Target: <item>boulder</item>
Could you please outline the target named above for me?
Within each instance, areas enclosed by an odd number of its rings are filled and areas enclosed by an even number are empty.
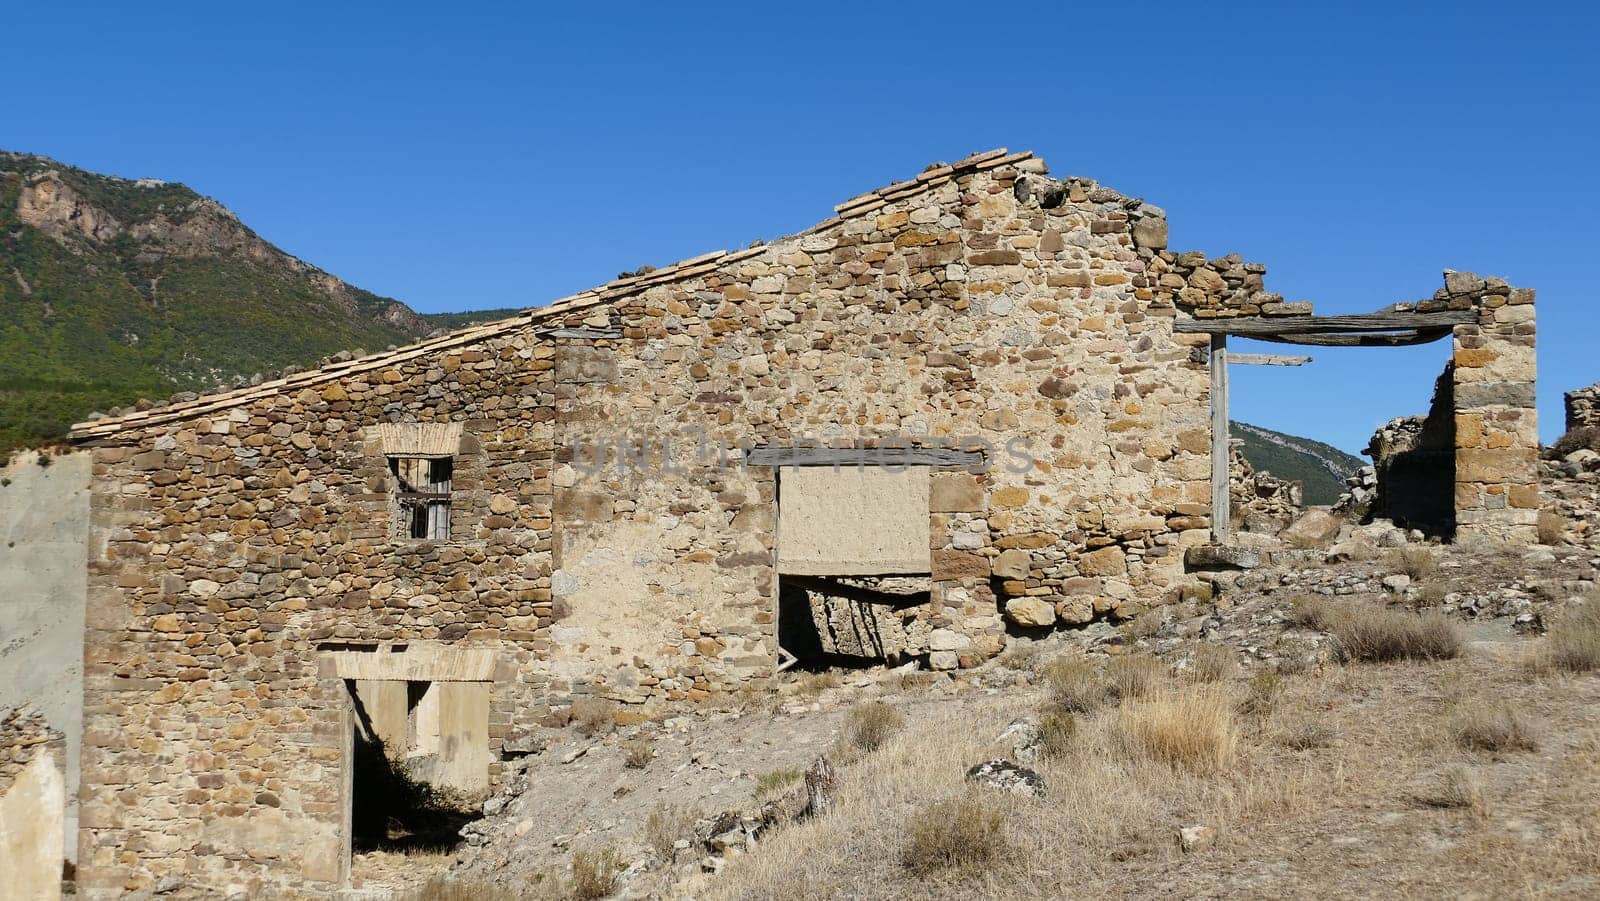
[[[1042,746],[1042,736],[1039,726],[1023,721],[1014,721],[995,739],[1000,742],[1011,741],[1012,756],[1018,763],[1029,764],[1037,762]]]
[[[966,780],[991,789],[1026,797],[1042,797],[1046,791],[1043,777],[1035,771],[1003,759],[992,759],[973,766],[966,773]]]
[[[1321,507],[1314,507],[1309,509],[1292,523],[1281,533],[1281,537],[1293,545],[1325,545],[1335,540],[1346,520]]]
[[[1261,566],[1263,557],[1259,549],[1225,545],[1208,544],[1190,547],[1185,553],[1185,561],[1188,566],[1195,569],[1253,569]]]

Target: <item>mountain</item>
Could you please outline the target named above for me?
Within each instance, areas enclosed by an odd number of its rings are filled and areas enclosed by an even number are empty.
[[[338,351],[409,343],[440,327],[455,327],[493,314],[419,315],[403,303],[354,287],[264,241],[221,204],[180,184],[96,174],[38,156],[0,151],[0,454],[18,446],[51,442],[91,412],[188,391],[202,391],[293,366],[306,366]]]
[[[1333,504],[1345,489],[1344,479],[1366,465],[1365,461],[1324,443],[1278,432],[1236,421],[1231,424],[1231,437],[1242,439],[1241,452],[1255,470],[1268,472],[1280,478],[1303,481],[1305,503],[1312,505]]]

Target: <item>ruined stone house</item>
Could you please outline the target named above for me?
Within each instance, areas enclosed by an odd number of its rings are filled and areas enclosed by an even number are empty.
[[[768,687],[796,659],[917,659],[936,669],[971,667],[998,653],[1012,636],[1132,614],[1181,596],[1190,550],[1228,537],[1214,499],[1227,497],[1225,418],[1213,427],[1213,392],[1226,386],[1226,336],[1242,333],[1301,343],[1404,343],[1453,337],[1453,472],[1448,489],[1458,538],[1530,539],[1536,505],[1532,292],[1457,272],[1436,296],[1368,317],[1319,317],[1264,290],[1262,265],[1167,250],[1163,211],[1085,179],[1051,179],[1037,157],[993,150],[846,201],[833,217],[796,236],[634,274],[505,320],[248,387],[81,424],[72,438],[93,453],[79,853],[80,890],[94,897],[152,885],[167,875],[212,888],[329,891],[348,875],[354,740],[376,736],[441,782],[475,793],[497,781],[505,755],[531,728],[560,721],[574,698],[598,696],[644,711]]]

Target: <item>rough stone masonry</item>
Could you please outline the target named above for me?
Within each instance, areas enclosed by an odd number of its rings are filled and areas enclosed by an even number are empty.
[[[211,891],[332,891],[348,874],[350,734],[363,714],[350,687],[390,681],[484,695],[480,767],[496,782],[505,748],[542,723],[561,723],[574,698],[602,696],[642,712],[770,685],[785,658],[777,604],[786,578],[825,579],[839,591],[870,591],[875,575],[916,583],[915,602],[896,606],[896,653],[938,668],[971,668],[1033,631],[1131,615],[1183,592],[1185,550],[1211,540],[1207,336],[1173,333],[1178,317],[1309,316],[1311,307],[1265,292],[1260,264],[1167,250],[1164,212],[1086,179],[1053,179],[1032,155],[991,150],[849,200],[820,225],[777,241],[640,272],[520,315],[377,356],[358,356],[254,386],[81,424],[73,438],[94,452],[79,865],[80,892],[98,898],[176,878]],[[1458,439],[1457,507],[1463,527],[1515,541],[1533,514],[1532,295],[1497,283],[1456,279],[1438,304],[1482,310],[1482,325],[1457,329]],[[745,464],[810,440],[888,462],[880,477]],[[858,549],[829,546],[830,532],[881,540],[883,574]],[[831,516],[840,529],[798,529],[804,517]]]

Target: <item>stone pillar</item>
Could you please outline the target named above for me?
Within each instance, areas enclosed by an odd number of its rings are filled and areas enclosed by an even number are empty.
[[[1538,466],[1539,446],[1535,405],[1535,322],[1533,290],[1513,288],[1498,278],[1484,279],[1470,273],[1447,271],[1445,295],[1451,307],[1477,309],[1479,322],[1455,327],[1452,366],[1455,413],[1455,508],[1457,541],[1489,541],[1530,544],[1535,541],[1539,501]]]

